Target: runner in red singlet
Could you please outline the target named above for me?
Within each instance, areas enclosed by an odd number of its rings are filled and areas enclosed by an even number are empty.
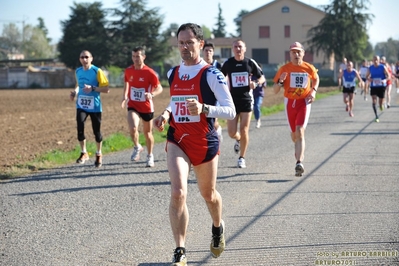
[[[219,147],[219,139],[214,124],[214,118],[233,119],[236,113],[233,101],[228,89],[225,77],[218,69],[207,64],[200,56],[204,43],[203,32],[200,26],[192,23],[188,23],[180,26],[177,32],[178,47],[183,61],[179,66],[174,68],[168,72],[171,99],[169,105],[163,113],[154,120],[154,124],[159,130],[163,130],[165,122],[169,121],[170,126],[168,130],[166,147],[167,155],[167,163],[171,186],[171,198],[169,208],[169,215],[174,239],[176,246],[173,257],[172,265],[177,266],[187,265],[185,245],[189,215],[186,202],[187,198],[188,177],[191,164],[196,176],[199,190],[206,203],[212,219],[212,238],[210,247],[211,255],[217,259],[225,249],[224,224],[222,217],[222,199],[216,187]]]

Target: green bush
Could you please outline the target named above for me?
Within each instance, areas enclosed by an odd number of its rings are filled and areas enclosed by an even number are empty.
[[[337,86],[337,84],[332,77],[327,77],[329,78],[320,78],[320,82],[319,87],[326,87]]]

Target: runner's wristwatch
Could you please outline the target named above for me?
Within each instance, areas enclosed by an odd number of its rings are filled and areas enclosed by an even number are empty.
[[[209,106],[204,103],[202,107],[202,109],[201,113],[208,114],[209,112]]]

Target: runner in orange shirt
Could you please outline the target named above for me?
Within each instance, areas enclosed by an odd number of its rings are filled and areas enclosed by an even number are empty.
[[[295,168],[295,176],[301,176],[304,172],[304,167],[302,163],[304,158],[305,142],[305,129],[307,125],[311,108],[311,103],[315,100],[316,94],[319,84],[318,70],[312,65],[302,60],[305,54],[303,46],[299,42],[295,42],[290,47],[290,62],[280,67],[275,76],[273,88],[276,95],[282,87],[284,90],[284,100],[287,119],[290,127],[292,140],[295,145],[295,157],[297,161]]]

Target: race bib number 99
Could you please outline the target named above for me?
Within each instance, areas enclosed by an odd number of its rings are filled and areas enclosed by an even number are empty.
[[[94,108],[94,98],[93,96],[89,96],[79,95],[78,98],[78,104],[81,109],[89,110],[93,110]]]
[[[294,72],[290,74],[290,87],[293,88],[306,88],[308,84],[309,79],[308,78],[308,74],[299,72],[300,73]]]
[[[137,101],[142,102],[146,101],[145,96],[145,89],[143,88],[139,88],[131,87],[130,96],[131,100],[133,101]]]
[[[172,96],[171,99],[172,114],[176,123],[186,123],[199,122],[200,120],[200,115],[193,116],[189,114],[189,113],[186,100],[189,99],[194,99],[198,100],[198,96],[196,95],[181,95],[177,96]]]
[[[248,86],[249,82],[248,81],[248,76],[249,78],[248,72],[233,72],[231,75],[232,79],[231,84],[232,82],[232,87],[243,87]]]

